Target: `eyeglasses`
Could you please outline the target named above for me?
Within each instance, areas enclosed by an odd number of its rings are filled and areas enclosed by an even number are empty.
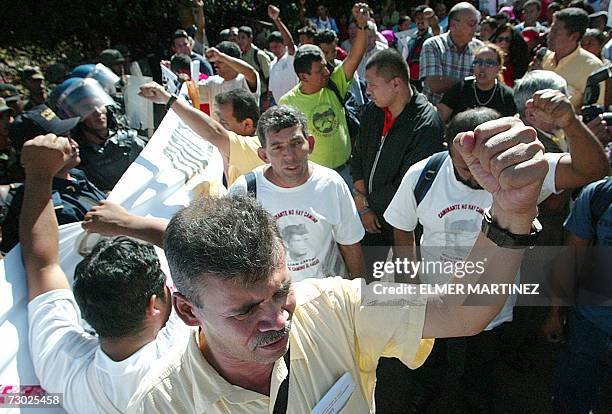
[[[501,36],[497,38],[496,42],[498,43],[505,42],[503,41],[510,43],[512,39],[510,36]]]
[[[475,66],[480,65],[478,66],[483,66],[491,68],[499,65],[498,61],[493,59],[474,59],[473,61],[473,65]]]

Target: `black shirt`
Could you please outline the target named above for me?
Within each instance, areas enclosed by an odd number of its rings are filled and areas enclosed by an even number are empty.
[[[83,172],[77,169],[69,170],[70,177],[68,180],[57,177],[53,178],[51,198],[59,225],[82,221],[85,215],[93,206],[98,205],[101,200],[105,199],[105,194],[89,181]],[[10,191],[13,197],[4,222],[2,226],[2,240],[0,246],[1,250],[6,253],[12,249],[19,241],[19,218],[22,206],[24,194],[24,185]]]
[[[484,91],[479,90],[474,84],[475,80],[471,77],[452,86],[444,95],[441,102],[451,108],[453,111],[451,118],[457,114],[466,110],[484,106],[496,110],[503,116],[511,116],[516,115],[517,111],[513,98],[513,90],[498,80],[493,97],[490,97],[494,90]],[[478,93],[478,99],[475,97]],[[479,100],[483,105],[479,104]]]

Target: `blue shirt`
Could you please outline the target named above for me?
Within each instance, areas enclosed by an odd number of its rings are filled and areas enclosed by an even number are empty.
[[[565,228],[574,235],[584,240],[596,240],[596,246],[600,248],[594,249],[595,258],[591,277],[587,277],[586,281],[590,286],[594,286],[597,291],[593,292],[610,299],[611,295],[609,274],[611,261],[608,247],[612,245],[612,205],[608,206],[594,226],[591,201],[594,196],[597,184],[601,183],[603,179],[585,187],[576,201],[570,214],[565,223]],[[589,306],[578,303],[575,309],[587,319],[609,334],[612,334],[612,307],[606,306]],[[581,276],[581,287],[584,280]]]
[[[52,200],[57,219],[59,225],[82,221],[85,215],[93,206],[98,205],[100,201],[106,198],[105,194],[89,181],[84,173],[76,168],[69,171],[70,179],[65,179],[54,176],[52,186]],[[4,222],[2,226],[2,241],[0,247],[3,252],[9,252],[19,241],[19,218],[22,206],[24,193],[24,185],[10,191],[13,196]]]

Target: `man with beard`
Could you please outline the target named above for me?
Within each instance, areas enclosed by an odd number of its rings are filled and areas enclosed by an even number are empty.
[[[442,156],[436,154],[412,166],[405,175],[383,218],[394,228],[395,250],[413,260],[417,257],[413,232],[419,222],[423,227],[420,252],[424,262],[463,262],[468,255],[479,233],[479,224],[485,208],[491,201],[491,195],[481,187],[452,143],[455,136],[462,132],[472,130],[481,123],[499,118],[500,114],[490,108],[475,108],[459,114],[448,124],[445,136],[450,149],[449,153]],[[572,142],[570,153],[546,153],[544,157],[550,166],[539,196],[538,202],[563,189],[575,188],[593,181],[605,175],[605,156],[596,138],[578,118],[573,110],[569,99],[558,91],[545,90],[536,92],[526,105],[541,118],[556,119],[558,125],[578,131],[576,142]],[[493,412],[494,396],[501,385],[496,383],[491,363],[496,358],[503,343],[503,336],[513,318],[513,308],[517,295],[511,295],[501,311],[482,333],[468,340],[462,393],[473,412]],[[446,369],[445,341],[437,341],[428,364],[415,373],[417,387],[425,387],[422,404],[426,402],[434,393],[444,377]],[[422,273],[414,276],[424,283],[443,284],[448,283],[448,274]],[[495,355],[477,351],[483,349],[495,350]],[[433,159],[438,159],[438,166],[434,165]]]

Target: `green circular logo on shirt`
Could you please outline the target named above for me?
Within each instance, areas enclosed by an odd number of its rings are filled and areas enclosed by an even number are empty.
[[[313,126],[316,131],[321,134],[330,134],[339,127],[339,122],[333,109],[328,105],[320,105],[314,109],[312,117]]]

